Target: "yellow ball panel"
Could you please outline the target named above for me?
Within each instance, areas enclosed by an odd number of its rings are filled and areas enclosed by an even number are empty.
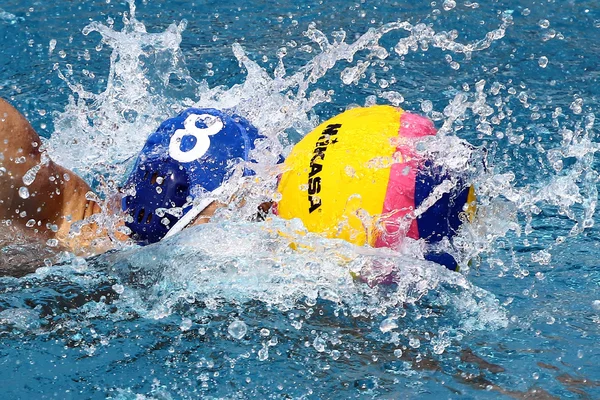
[[[300,218],[308,230],[331,237],[341,238],[358,245],[374,242],[371,224],[372,216],[381,214],[388,184],[391,166],[398,142],[398,135],[402,110],[391,106],[375,106],[367,108],[357,108],[349,110],[321,124],[298,143],[286,160],[279,187],[282,198],[278,205],[278,214],[284,218]]]

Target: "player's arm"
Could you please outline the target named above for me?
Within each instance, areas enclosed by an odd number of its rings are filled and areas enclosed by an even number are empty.
[[[86,199],[86,194],[91,190],[85,181],[71,171],[51,161],[40,149],[41,143],[40,138],[26,118],[7,102],[0,98],[0,219],[11,221],[13,225],[23,228],[25,232],[45,238],[56,238],[63,245],[75,251],[80,251],[94,239],[97,234],[93,226],[82,229],[82,234],[74,239],[68,237],[71,226],[74,222],[82,220],[102,210],[97,203]]]

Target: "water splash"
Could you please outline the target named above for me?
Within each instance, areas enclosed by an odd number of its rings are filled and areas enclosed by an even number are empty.
[[[163,119],[188,106],[229,108],[249,119],[266,136],[254,152],[256,176],[240,185],[235,180],[222,195],[234,205],[217,213],[213,224],[188,230],[183,234],[155,245],[108,254],[88,264],[118,279],[119,307],[124,314],[130,311],[147,318],[164,319],[181,312],[182,304],[199,304],[209,314],[219,314],[230,304],[237,306],[256,301],[284,312],[322,301],[331,303],[338,314],[377,320],[385,341],[398,342],[397,320],[405,318],[414,330],[403,335],[419,347],[413,332],[424,333],[418,321],[440,307],[453,319],[446,325],[436,326],[438,334],[429,340],[437,355],[448,346],[448,332],[506,327],[507,313],[494,296],[470,284],[465,277],[422,260],[423,244],[408,240],[396,251],[358,248],[342,242],[297,233],[303,227],[275,220],[262,224],[239,222],[252,220],[261,201],[276,199],[275,185],[279,155],[288,153],[292,141],[317,126],[316,106],[331,101],[335,91],[321,87],[335,72],[343,85],[355,85],[367,78],[378,83],[382,90],[366,99],[370,105],[382,100],[395,105],[404,103],[404,94],[387,88],[394,82],[378,80],[372,71],[385,60],[438,48],[453,70],[460,68],[456,55],[468,59],[502,39],[513,22],[510,13],[503,13],[498,27],[471,43],[459,43],[457,30],[435,32],[431,26],[398,21],[371,29],[349,44],[344,31],[333,32],[331,39],[311,23],[304,35],[320,50],[309,62],[293,70],[285,64],[294,53],[282,49],[272,73],[264,69],[236,43],[231,50],[246,74],[242,83],[230,87],[209,85],[190,78],[180,46],[186,22],[171,25],[164,33],[150,33],[135,17],[135,4],[130,0],[130,12],[123,17],[124,27],[120,32],[98,22],[90,23],[83,34],[100,33],[101,43],[112,48],[106,91],[96,94],[71,81],[69,72],[58,72],[74,93],[67,108],[56,116],[56,131],[46,146],[54,159],[93,180],[101,176],[120,181],[130,158],[136,154],[147,136]],[[439,111],[430,103],[422,102],[422,111],[442,125],[437,136],[428,140],[420,151],[436,158],[445,169],[476,186],[480,205],[475,222],[465,224],[456,239],[439,244],[457,259],[465,272],[471,265],[502,265],[502,273],[520,272],[525,259],[500,257],[494,248],[500,239],[515,235],[522,238],[536,233],[531,223],[543,208],[557,208],[559,214],[574,222],[569,234],[575,235],[592,226],[597,200],[597,175],[592,162],[599,145],[593,141],[594,114],[583,115],[583,101],[575,100],[570,109],[580,120],[561,121],[562,109],[552,112],[553,132],[541,132],[540,108],[533,95],[512,82],[479,81],[474,83],[474,92],[466,82],[449,96],[448,105]],[[505,163],[506,157],[527,157],[532,150],[546,159],[532,159],[544,179],[532,184],[520,184],[522,172],[511,170],[515,164]],[[465,145],[462,136],[471,124],[477,139],[487,150]],[[392,33],[407,35],[396,42],[392,54],[379,42]],[[171,78],[186,82],[186,95],[172,95]],[[543,145],[533,135],[559,134],[561,141]],[[548,264],[551,245],[532,256],[541,264]],[[393,287],[380,287],[374,284],[393,272]],[[526,125],[515,118],[516,111],[531,113]],[[102,189],[108,195],[116,191],[116,184]],[[315,339],[313,348],[325,350],[322,341]],[[363,277],[364,283],[353,280],[350,271]],[[455,182],[449,181],[440,193],[451,190]],[[411,316],[400,315],[405,308],[415,311]],[[291,327],[303,325],[295,318]]]
[[[12,25],[16,24],[21,21],[23,21],[23,18],[15,16],[14,14],[5,11],[1,9],[0,10],[0,21]]]
[[[271,153],[261,155],[272,164],[281,153],[280,141],[290,129],[303,135],[317,124],[317,119],[311,114],[315,106],[331,100],[333,92],[310,88],[327,74],[340,61],[352,62],[357,53],[366,51],[365,60],[359,60],[357,67],[348,67],[342,74],[342,81],[350,83],[358,82],[371,59],[385,60],[390,55],[378,42],[384,35],[399,30],[409,32],[409,37],[400,40],[397,47],[408,43],[407,48],[418,51],[411,43],[419,43],[423,51],[428,50],[425,42],[449,52],[463,54],[468,58],[473,52],[485,50],[493,41],[501,39],[512,20],[506,15],[499,28],[487,34],[485,38],[469,44],[457,43],[455,32],[436,33],[420,24],[413,26],[407,22],[397,22],[370,29],[353,43],[346,43],[344,30],[334,33],[333,43],[312,23],[304,35],[322,49],[320,53],[290,76],[286,76],[283,52],[272,76],[247,56],[239,44],[232,44],[233,53],[247,73],[244,83],[228,88],[219,86],[211,88],[204,82],[199,83],[190,78],[180,46],[182,33],[186,26],[186,21],[172,25],[163,33],[147,33],[145,26],[135,18],[135,2],[129,0],[130,11],[123,16],[124,28],[119,32],[99,22],[92,22],[82,31],[86,36],[95,31],[102,35],[101,45],[109,45],[112,49],[110,68],[105,91],[99,94],[88,92],[79,84],[73,83],[58,69],[58,74],[69,86],[74,94],[64,112],[59,114],[55,121],[56,129],[48,145],[51,154],[60,163],[91,176],[94,172],[114,176],[123,170],[113,171],[115,163],[121,163],[137,153],[145,138],[160,121],[186,106],[212,107],[233,109],[256,125],[264,136],[271,138]],[[196,101],[167,96],[170,79],[173,75],[195,89]],[[352,68],[358,68],[360,73],[352,72]]]
[[[244,304],[257,301],[284,311],[294,310],[302,303],[312,304],[325,300],[355,317],[369,318],[388,315],[408,306],[420,303],[424,308],[441,306],[458,315],[464,329],[494,329],[507,324],[505,312],[492,295],[472,285],[461,274],[448,274],[444,268],[423,260],[418,260],[390,251],[357,247],[340,240],[330,240],[305,232],[297,221],[290,222],[275,219],[262,223],[212,223],[192,228],[184,235],[178,235],[151,246],[108,254],[95,260],[95,268],[100,268],[119,278],[126,290],[120,298],[128,307],[149,318],[166,318],[183,303],[202,303],[216,314],[220,313],[220,303]],[[394,274],[392,286],[365,285],[355,281],[349,271],[367,281],[376,282],[390,273]],[[431,303],[421,301],[431,291],[443,294]]]
[[[71,82],[69,70],[65,73],[57,69],[59,76],[73,92],[64,111],[55,117],[55,132],[46,146],[55,161],[81,174],[91,182],[98,174],[119,181],[124,173],[124,163],[139,151],[152,129],[178,109],[178,102],[168,97],[170,78],[174,76],[183,81],[190,80],[179,46],[186,21],[171,25],[162,33],[147,33],[144,25],[135,19],[135,3],[129,0],[130,12],[123,15],[124,28],[120,32],[95,21],[84,28],[83,35],[99,32],[102,37],[100,46],[107,45],[112,48],[106,88],[103,92],[96,94],[88,91],[80,84]]]

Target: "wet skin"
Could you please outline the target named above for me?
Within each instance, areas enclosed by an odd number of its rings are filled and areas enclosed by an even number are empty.
[[[4,100],[0,99],[0,172],[0,219],[10,221],[15,228],[22,228],[31,235],[46,239],[56,239],[63,245],[74,250],[84,246],[91,239],[89,229],[84,229],[80,238],[76,240],[70,239],[68,234],[73,223],[84,219],[101,210],[98,203],[86,199],[86,194],[92,190],[82,179],[72,172],[48,159],[44,152],[40,150],[41,142],[38,135],[24,116]],[[33,168],[39,168],[34,180],[28,186],[22,178]],[[23,191],[25,187],[30,196],[20,195],[19,190]]]
[[[45,243],[50,239],[56,239],[56,250],[66,250],[84,256],[101,253],[114,247],[114,241],[126,241],[128,236],[114,232],[109,236],[105,229],[100,229],[94,221],[82,225],[77,234],[73,234],[71,229],[74,223],[85,220],[92,216],[101,212],[115,214],[120,214],[120,199],[116,198],[102,203],[87,199],[86,195],[91,192],[91,188],[81,177],[52,161],[41,148],[41,139],[24,116],[6,101],[0,98],[0,221],[3,225],[0,234],[0,244],[20,237],[22,243]],[[0,275],[23,275],[16,269],[15,260],[7,257],[0,257]],[[205,224],[222,204],[214,202],[202,212],[193,224]],[[32,182],[24,178],[31,169],[38,169]],[[40,247],[36,250],[30,251],[32,262]],[[42,265],[42,255],[37,258],[37,266]],[[23,193],[25,187],[28,195]],[[27,272],[32,272],[30,267]]]

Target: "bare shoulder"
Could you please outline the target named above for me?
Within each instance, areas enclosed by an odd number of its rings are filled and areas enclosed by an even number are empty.
[[[40,164],[41,156],[39,149],[40,138],[25,117],[4,99],[0,99],[0,218],[11,219],[17,214],[18,192],[24,185],[23,176],[33,167]]]
[[[40,144],[40,140],[38,135],[24,116],[9,103],[0,97],[0,150],[4,153],[9,152],[9,155],[16,154],[28,155],[39,159],[39,152],[37,148]]]
[[[27,235],[43,239],[56,238],[64,245],[76,252],[85,245],[78,240],[73,240],[67,236],[72,224],[100,211],[98,204],[87,200],[86,195],[91,189],[83,179],[67,169],[55,163],[41,150],[41,140],[27,119],[7,101],[0,99],[0,220],[9,221],[14,227],[23,229]],[[94,230],[90,228],[90,234],[83,240],[87,243],[95,238]]]

